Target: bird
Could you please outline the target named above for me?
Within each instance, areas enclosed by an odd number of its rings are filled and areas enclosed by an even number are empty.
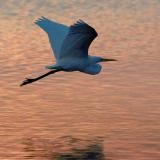
[[[80,19],[76,21],[76,22],[69,26],[54,21],[42,16],[42,17],[38,18],[34,23],[47,33],[49,40],[56,62],[55,64],[48,66],[44,67],[50,71],[47,73],[35,78],[27,78],[19,85],[21,86],[34,82],[47,76],[51,74],[53,74],[60,71],[70,72],[77,71],[92,75],[95,75],[101,72],[102,67],[99,62],[118,61],[115,59],[104,58],[102,57],[89,55],[88,51],[90,46],[92,42],[98,35],[97,31],[92,27],[84,21]]]

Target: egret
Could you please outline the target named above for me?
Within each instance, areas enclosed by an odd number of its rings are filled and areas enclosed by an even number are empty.
[[[102,66],[98,63],[102,62],[113,61],[117,61],[114,59],[110,59],[104,58],[97,56],[92,56],[88,54],[89,47],[92,42],[98,35],[95,29],[85,22],[81,20],[79,20],[72,25],[71,26],[67,26],[48,19],[44,17],[41,17],[35,21],[35,25],[36,24],[45,31],[48,35],[49,41],[54,54],[56,60],[56,64],[50,66],[46,66],[46,69],[49,69],[50,71],[36,78],[27,78],[22,82],[21,86],[28,84],[43,78],[51,74],[53,74],[60,71],[72,72],[73,71],[79,71],[87,74],[94,75],[98,74],[101,70]]]

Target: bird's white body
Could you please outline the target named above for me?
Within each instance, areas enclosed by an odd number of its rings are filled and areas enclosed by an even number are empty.
[[[60,59],[56,65],[57,66],[61,66],[63,70],[68,71],[78,71],[83,72],[89,74],[93,74],[91,75],[98,74],[101,70],[101,65],[97,64],[96,61],[95,57],[88,56],[87,58],[82,58],[84,57],[78,58],[64,58]]]
[[[101,61],[102,58],[88,55],[88,50],[91,43],[97,36],[98,35],[96,31],[90,26],[88,24],[81,20],[69,27],[49,20],[44,17],[41,17],[43,18],[37,20],[35,23],[41,27],[41,28],[47,32],[56,60],[56,64],[51,66],[47,66],[46,68],[51,69],[62,69],[65,71],[78,71],[83,72],[89,74],[98,74],[101,70],[101,66],[97,63]]]
[[[89,65],[89,61],[88,58],[74,58],[68,57],[70,58],[65,57],[67,58],[63,58],[59,60],[58,61],[57,65],[63,67],[61,68],[67,71],[78,71],[82,70],[82,69],[87,67]]]

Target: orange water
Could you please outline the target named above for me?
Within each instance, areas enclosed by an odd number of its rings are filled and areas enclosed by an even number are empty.
[[[25,159],[50,159],[46,156],[56,149],[49,144],[55,142],[57,138],[64,136],[69,136],[86,140],[93,140],[100,136],[103,141],[103,149],[106,159],[119,160],[160,160],[160,76],[159,72],[160,66],[160,2],[156,0],[149,1],[139,0],[132,1],[128,0],[121,1],[115,0],[99,0],[97,3],[96,0],[78,1],[74,0],[54,1],[49,0],[45,1],[36,0],[32,2],[25,0],[21,1],[13,0],[6,0],[0,6],[0,16],[1,20],[0,31],[0,87],[0,159],[10,160]],[[76,72],[74,73],[58,73],[24,87],[18,86],[25,77],[34,77],[46,72],[43,66],[51,64],[55,61],[52,55],[47,35],[32,22],[41,15],[45,16],[49,18],[69,25],[79,18],[83,19],[96,28],[99,36],[94,42],[90,50],[92,54],[110,58],[118,59],[117,62],[104,63],[102,72],[98,75],[92,76]],[[41,143],[41,148],[37,145],[31,150],[31,142],[34,139],[40,139]],[[44,155],[30,154],[36,150],[42,151],[39,147],[48,152]],[[70,147],[63,141],[63,147]]]

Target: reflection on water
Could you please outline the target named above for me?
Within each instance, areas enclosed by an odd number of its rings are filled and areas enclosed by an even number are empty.
[[[102,160],[106,159],[104,157],[102,144],[102,140],[97,138],[93,140],[94,139],[89,140],[74,138],[70,136],[63,136],[65,137],[61,137],[54,140],[48,139],[43,139],[35,137],[33,138],[28,138],[23,140],[24,148],[25,152],[29,153],[29,154],[26,158],[31,159],[29,158],[35,159],[33,158],[41,159],[43,158],[47,160],[47,159],[52,160]]]

